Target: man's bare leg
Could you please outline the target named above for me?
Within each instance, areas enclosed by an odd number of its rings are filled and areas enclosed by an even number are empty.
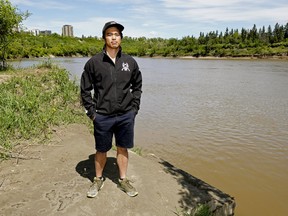
[[[96,176],[94,179],[92,184],[89,189],[87,193],[87,197],[92,198],[96,197],[98,193],[104,185],[104,180],[102,176],[103,172],[106,162],[107,158],[107,154],[106,152],[104,153],[96,151],[95,157],[94,160],[95,166]]]
[[[96,177],[102,177],[104,168],[107,160],[107,154],[105,151],[104,153],[102,152],[96,151],[95,158],[95,165]]]
[[[128,161],[129,157],[128,156],[128,152],[127,148],[125,148],[117,147],[117,163],[118,165],[120,178],[122,179],[126,178],[126,176],[128,165]]]
[[[128,150],[125,148],[117,147],[117,162],[119,169],[120,178],[119,183],[119,187],[128,195],[132,197],[134,197],[138,195],[138,193],[136,189],[132,186],[126,176],[128,165]]]

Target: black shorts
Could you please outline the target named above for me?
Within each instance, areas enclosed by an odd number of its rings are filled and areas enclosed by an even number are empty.
[[[112,147],[112,143],[113,135],[115,136],[116,146],[126,148],[133,148],[134,144],[134,124],[136,115],[135,111],[130,111],[126,113],[121,115],[105,115],[97,114],[93,122],[94,124],[94,129],[95,147],[97,151],[101,152],[105,152],[109,151]]]

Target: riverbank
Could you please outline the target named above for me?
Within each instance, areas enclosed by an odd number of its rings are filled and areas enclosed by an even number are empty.
[[[108,160],[104,172],[106,178],[105,185],[96,198],[88,200],[86,193],[95,174],[94,167],[94,141],[93,136],[85,125],[75,124],[55,128],[51,140],[43,145],[31,144],[17,148],[17,152],[12,159],[1,162],[0,187],[1,194],[0,199],[1,204],[0,215],[29,215],[33,216],[48,215],[112,215],[155,215],[159,216],[174,215],[193,215],[192,211],[199,211],[199,206],[208,204],[214,215],[234,215],[235,200],[230,196],[173,166],[169,162],[162,160],[154,155],[139,156],[131,151],[128,172],[129,177],[139,192],[138,197],[130,198],[117,187],[117,166],[113,149],[108,154]]]
[[[191,59],[208,60],[288,60],[288,56],[262,56],[258,57],[256,56],[238,57],[228,57],[230,56],[224,57],[216,57],[212,56],[202,57],[184,56],[178,58],[183,59]]]

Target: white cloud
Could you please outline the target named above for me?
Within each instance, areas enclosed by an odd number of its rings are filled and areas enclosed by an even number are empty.
[[[166,13],[176,18],[185,20],[205,22],[217,21],[226,22],[239,21],[268,20],[275,20],[279,19],[284,21],[287,17],[288,5],[286,4],[274,4],[270,1],[266,1],[267,4],[263,4],[263,1],[260,0],[256,1],[245,1],[241,0],[235,1],[226,0],[210,1],[195,0],[191,1],[177,0],[162,0],[163,5],[166,9]]]
[[[49,9],[64,10],[68,10],[72,8],[74,8],[75,7],[71,5],[64,2],[54,1],[48,1],[42,2],[38,0],[11,0],[11,2],[13,5],[17,5],[17,6],[21,5],[28,6],[40,9]]]

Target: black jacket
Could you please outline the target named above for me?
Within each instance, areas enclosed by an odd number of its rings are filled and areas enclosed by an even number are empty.
[[[89,59],[85,65],[81,78],[81,95],[82,103],[86,110],[87,115],[93,120],[97,113],[106,115],[117,114],[121,114],[133,110],[137,113],[139,109],[142,90],[142,76],[136,61],[130,56],[122,53],[121,48],[117,55],[115,64],[109,57],[103,48],[103,52],[97,54]],[[91,93],[94,89],[94,94],[93,99]]]

